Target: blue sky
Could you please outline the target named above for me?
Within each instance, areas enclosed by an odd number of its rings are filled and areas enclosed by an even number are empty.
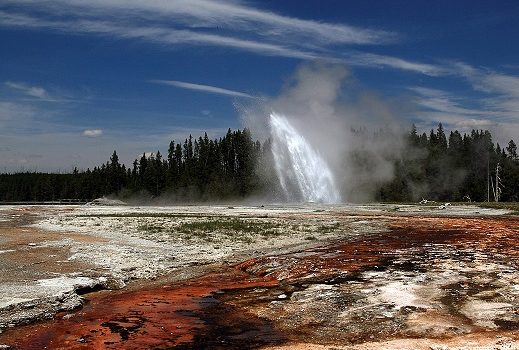
[[[300,64],[319,60],[343,65],[350,71],[349,80],[381,96],[409,104],[408,112],[400,116],[403,123],[416,123],[421,130],[428,130],[441,122],[449,129],[468,131],[473,128],[490,129],[502,145],[519,137],[519,4],[515,1],[424,1],[385,0],[369,1],[335,1],[147,0],[0,0],[0,171],[36,170],[68,171],[74,167],[85,168],[106,161],[115,148],[128,165],[142,152],[165,151],[170,140],[177,140],[206,131],[215,138],[230,128],[242,127],[235,104],[262,96],[276,96]]]

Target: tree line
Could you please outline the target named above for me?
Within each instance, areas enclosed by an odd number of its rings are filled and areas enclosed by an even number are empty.
[[[501,201],[519,201],[519,160],[516,143],[512,140],[504,147],[494,143],[490,131],[474,130],[463,135],[458,131],[451,131],[447,137],[441,122],[436,130],[431,130],[429,134],[423,133],[419,135],[414,125],[406,138],[406,148],[401,157],[395,161],[395,175],[393,181],[381,186],[378,195],[378,199],[384,201],[406,201],[423,199],[447,201],[494,201],[496,196]]]
[[[273,191],[278,186],[272,160],[270,140],[264,142],[254,141],[248,129],[229,131],[219,139],[209,139],[207,134],[197,139],[190,136],[182,142],[170,141],[167,154],[163,155],[158,151],[153,154],[144,154],[129,167],[120,163],[116,150],[107,162],[93,168],[64,174],[31,172],[0,174],[0,201],[54,201],[62,199],[81,199],[87,201],[107,195],[116,195],[123,199],[136,196],[147,198],[163,197],[172,201],[201,201],[238,199],[253,195],[263,195]],[[448,137],[440,123],[438,128],[427,133],[418,134],[415,125],[406,136],[404,152],[393,160],[395,175],[391,182],[379,184],[375,199],[381,201],[414,201],[422,199],[453,201],[485,201],[490,193],[490,200],[494,200],[494,194],[499,194],[500,201],[519,201],[519,162],[516,145],[512,139],[505,147],[493,143],[490,131],[474,130],[467,135],[453,130]],[[496,170],[500,174],[496,182]]]
[[[212,140],[206,135],[195,140],[191,135],[182,143],[170,142],[167,154],[164,156],[158,151],[152,154],[144,154],[129,167],[120,163],[116,150],[107,162],[86,171],[75,169],[71,174],[31,173],[0,174],[0,201],[51,201],[74,198],[87,201],[107,195],[116,195],[120,197],[139,196],[151,198],[166,194],[173,200],[203,200],[241,198],[254,193],[260,188],[260,181],[255,169],[262,149],[259,141],[253,142],[249,129],[233,131],[229,130],[224,137]]]

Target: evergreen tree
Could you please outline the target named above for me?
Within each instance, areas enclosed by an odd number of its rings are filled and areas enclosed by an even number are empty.
[[[518,158],[517,151],[517,147],[514,141],[512,140],[510,140],[506,149],[510,158],[513,160],[517,160]]]
[[[229,131],[222,138],[212,140],[205,134],[195,140],[191,135],[183,142],[170,141],[166,160],[162,158],[160,151],[148,156],[144,154],[128,168],[121,163],[115,150],[107,162],[85,171],[75,168],[67,174],[28,173],[0,174],[0,201],[47,201],[72,198],[90,200],[104,195],[117,194],[125,196],[146,191],[150,196],[159,196],[167,192],[180,200],[200,200],[238,198],[264,191],[276,191],[279,187],[274,166],[270,140],[266,140],[263,145],[258,141],[253,142],[249,129]],[[519,201],[519,161],[515,142],[510,140],[506,148],[494,143],[490,131],[476,130],[463,135],[456,130],[450,132],[447,140],[443,125],[439,124],[437,130],[419,134],[414,124],[405,138],[407,145],[402,155],[393,159],[395,172],[394,180],[386,184],[379,184],[378,200],[416,201],[422,198],[451,201],[470,199],[474,201],[483,201],[487,199],[488,174],[493,177],[498,163],[501,169],[502,201]],[[372,168],[371,157],[358,151],[350,160],[364,171],[369,172]],[[386,139],[393,136],[382,129],[373,134],[374,138]],[[367,131],[362,128],[353,132],[361,137],[367,137]]]

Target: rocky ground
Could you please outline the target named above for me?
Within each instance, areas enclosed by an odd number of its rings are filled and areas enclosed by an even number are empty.
[[[407,205],[331,206],[244,206],[130,207],[126,206],[0,207],[0,330],[0,343],[20,349],[61,348],[67,349],[213,348],[330,349],[519,349],[519,218],[504,211],[466,206]]]

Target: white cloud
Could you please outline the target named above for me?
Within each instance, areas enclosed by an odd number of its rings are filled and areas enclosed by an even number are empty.
[[[89,1],[73,0],[6,0],[7,3],[16,3],[17,11],[2,11],[0,6],[0,26],[53,30],[66,33],[103,35],[123,39],[133,39],[167,46],[189,45],[198,46],[202,45],[229,48],[267,56],[274,56],[310,60],[319,59],[345,63],[362,67],[389,68],[413,72],[433,76],[451,74],[447,66],[413,61],[397,57],[347,50],[345,45],[382,45],[397,42],[400,37],[392,32],[350,26],[342,24],[326,23],[280,15],[252,7],[241,1],[191,0],[151,0],[147,1],[131,0],[93,0]],[[38,10],[38,18],[30,14]]]
[[[31,86],[24,83],[7,81],[7,82],[3,83],[8,87],[12,89],[20,91],[25,94],[29,96],[41,99],[46,99],[50,98],[48,93],[44,88],[36,86]]]
[[[395,57],[389,56],[365,53],[354,54],[346,58],[347,62],[354,65],[374,67],[386,67],[419,73],[431,76],[437,76],[449,74],[449,71],[439,65],[430,64],[410,61]]]
[[[479,129],[480,128],[487,128],[498,125],[499,124],[494,121],[486,119],[465,119],[459,121],[455,123],[455,126],[462,128],[468,128],[466,127]]]
[[[178,81],[172,80],[149,80],[153,83],[167,85],[185,89],[225,95],[236,97],[255,98],[252,95],[242,92],[226,89],[220,87],[198,84]]]
[[[103,132],[103,130],[99,129],[87,129],[82,132],[83,137],[84,136],[89,137],[97,137],[102,136]]]
[[[36,86],[28,83],[23,82],[11,81],[5,81],[3,85],[10,89],[13,92],[17,93],[16,98],[19,101],[47,102],[66,103],[72,102],[76,102],[81,101],[71,97],[71,94],[66,92],[62,90],[58,90],[54,89],[51,91],[40,86]],[[24,98],[18,97],[18,95],[24,96]]]
[[[145,1],[135,0],[92,0],[88,1],[74,0],[7,0],[3,3],[11,3],[28,8],[35,9],[59,16],[98,17],[110,17],[115,20],[122,21],[129,19],[137,19],[158,22],[173,22],[177,25],[199,29],[210,28],[217,28],[251,33],[256,36],[262,36],[271,40],[289,41],[294,40],[299,41],[303,38],[314,44],[377,44],[390,43],[397,40],[397,35],[392,32],[356,27],[342,24],[326,23],[310,20],[305,20],[277,14],[249,6],[244,2],[239,1],[207,0],[149,0]]]
[[[418,105],[428,110],[453,114],[457,115],[474,116],[482,116],[497,115],[497,113],[482,109],[467,108],[462,105],[467,101],[462,98],[446,91],[422,87],[410,87],[409,90],[414,92],[418,95],[416,101]]]
[[[287,57],[308,60],[320,59],[343,62],[359,66],[398,69],[434,76],[446,74],[443,68],[437,65],[411,61],[402,58],[366,53],[345,51],[345,45],[381,45],[397,42],[399,38],[397,34],[392,32],[296,18],[282,15],[252,7],[240,1],[194,0],[151,0],[147,1],[131,0],[94,0],[90,1],[70,0],[6,0],[6,3],[14,3],[16,11],[11,9],[2,11],[0,6],[0,26],[54,30],[67,33],[83,34],[87,33],[114,37],[122,39],[135,39],[168,46],[187,45],[207,45],[241,50],[261,55]]]
[[[0,101],[0,140],[4,133],[12,133],[13,130],[19,133],[32,128],[38,123],[36,116],[38,111],[34,108],[25,104],[17,103],[9,101]],[[42,111],[40,115],[45,117],[46,112]]]
[[[492,70],[474,67],[465,63],[457,62],[452,65],[457,69],[458,74],[469,82],[475,90],[480,92],[485,96],[480,100],[485,109],[489,112],[500,116],[501,120],[510,122],[517,123],[517,129],[519,134],[519,76],[500,73]]]
[[[461,76],[468,80],[476,92],[469,97],[456,95],[452,92],[422,87],[412,87],[408,89],[416,94],[415,101],[420,111],[418,115],[421,120],[419,124],[425,127],[435,127],[439,121],[449,128],[456,129],[462,132],[469,132],[473,129],[487,129],[491,131],[497,141],[503,143],[511,139],[519,139],[519,117],[517,113],[519,109],[519,79],[513,76],[506,76],[502,74],[475,68],[465,64],[458,65],[458,71]]]
[[[100,20],[86,20],[82,19],[70,20],[49,20],[17,14],[11,14],[0,10],[0,25],[14,27],[45,29],[69,33],[82,34],[86,33],[111,36],[123,39],[136,39],[166,45],[205,45],[231,48],[268,56],[275,56],[305,59],[314,59],[321,56],[319,54],[299,48],[293,48],[276,43],[271,43],[248,39],[182,29],[176,29],[153,23],[139,26]]]
[[[17,116],[26,117],[31,117],[34,115],[34,111],[32,109],[12,102],[0,101],[0,122],[4,122],[16,119]]]

